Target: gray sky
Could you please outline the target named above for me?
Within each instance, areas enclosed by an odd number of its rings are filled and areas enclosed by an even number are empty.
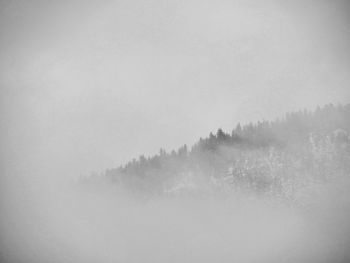
[[[220,127],[229,131],[239,122],[247,122],[274,118],[288,111],[314,107],[318,104],[350,102],[350,46],[349,1],[290,1],[158,0],[82,1],[4,0],[0,3],[0,64],[1,150],[2,168],[8,171],[15,169],[22,172],[54,171],[68,176],[115,167],[141,154],[152,155],[161,147],[171,150],[185,143],[192,144],[199,138]]]

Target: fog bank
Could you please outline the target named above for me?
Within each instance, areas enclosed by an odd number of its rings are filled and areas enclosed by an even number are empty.
[[[251,193],[213,193],[209,195],[184,195],[162,196],[145,198],[131,195],[116,186],[98,185],[87,187],[71,183],[39,184],[26,180],[16,182],[12,180],[11,196],[1,200],[2,210],[0,223],[1,241],[1,262],[187,262],[346,262],[349,258],[349,222],[350,214],[349,181],[314,186],[298,203],[292,203],[270,197],[260,197]]]

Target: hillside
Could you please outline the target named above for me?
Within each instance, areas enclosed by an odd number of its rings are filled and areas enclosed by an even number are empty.
[[[176,150],[170,152],[160,149],[159,154],[151,157],[141,156],[120,167],[106,170],[102,177],[133,192],[148,194],[172,194],[214,191],[248,190],[261,194],[270,194],[282,197],[295,199],[308,185],[341,177],[348,176],[350,171],[350,104],[334,106],[330,104],[311,112],[306,110],[297,112],[287,113],[283,118],[272,121],[265,121],[241,126],[240,124],[228,134],[221,129],[205,138],[200,138],[190,149],[185,145]]]

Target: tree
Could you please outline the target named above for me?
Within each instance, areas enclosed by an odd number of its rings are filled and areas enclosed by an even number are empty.
[[[184,145],[183,146],[179,148],[178,153],[179,156],[182,157],[187,157],[188,153],[187,146],[186,144]]]
[[[242,131],[242,128],[239,122],[236,127],[235,132],[237,135],[241,135]]]
[[[219,128],[217,132],[217,135],[216,136],[218,141],[221,142],[225,141],[227,139],[227,135],[225,134],[221,128]]]

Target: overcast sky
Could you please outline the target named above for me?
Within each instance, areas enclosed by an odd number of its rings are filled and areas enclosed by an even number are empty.
[[[1,167],[7,171],[17,170],[23,172],[53,171],[72,176],[115,167],[141,154],[152,155],[161,147],[170,150],[186,143],[190,145],[220,127],[228,131],[239,122],[244,123],[265,119],[269,120],[282,115],[287,111],[310,108],[328,103],[350,103],[350,6],[349,1],[297,1],[171,0],[67,1],[21,0],[2,0],[0,4],[0,47]]]

